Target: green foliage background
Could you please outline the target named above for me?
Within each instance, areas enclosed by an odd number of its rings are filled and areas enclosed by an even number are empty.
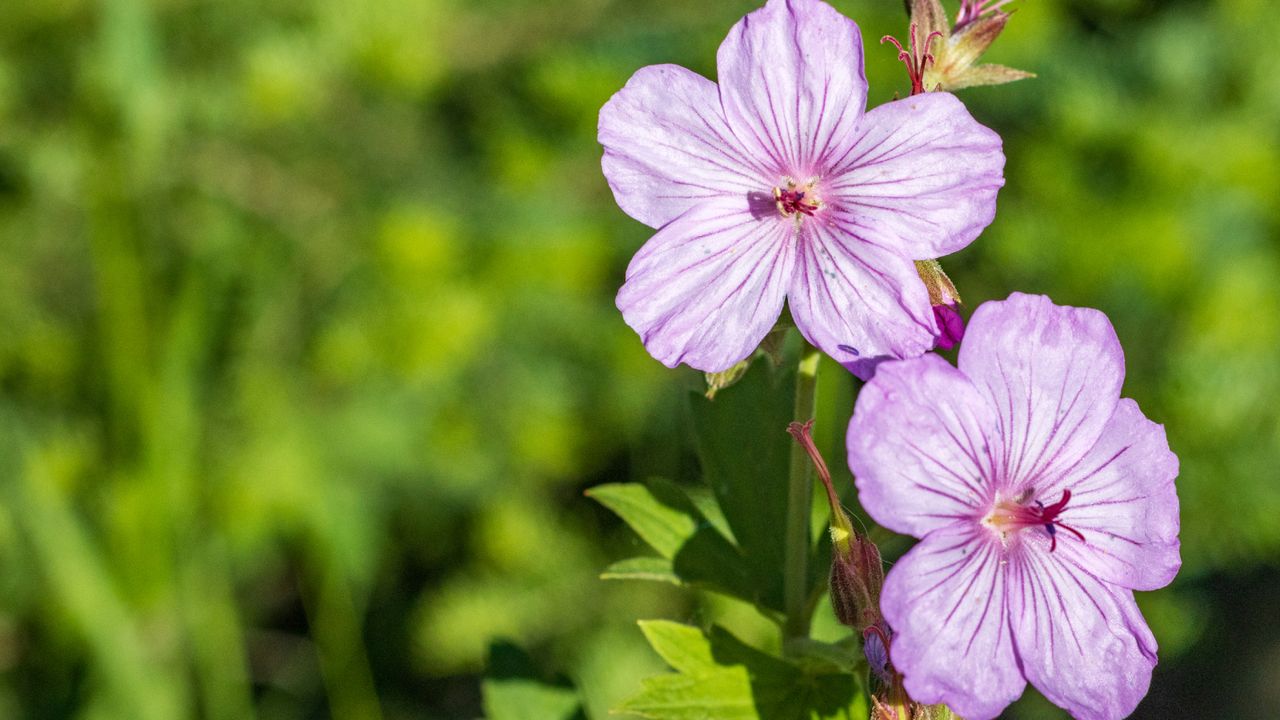
[[[597,482],[697,477],[686,394],[701,378],[652,362],[612,305],[627,260],[651,232],[618,211],[599,172],[596,111],[642,65],[674,61],[714,78],[714,51],[732,23],[757,4],[746,0],[276,0],[15,0],[0,8],[0,716],[70,718],[395,718],[505,716],[533,706],[480,692],[487,648],[569,679],[594,719],[664,668],[633,622],[643,616],[701,622],[750,614],[730,602],[654,584],[600,582],[597,572],[641,543],[581,491]],[[1166,427],[1181,464],[1184,570],[1173,587],[1140,598],[1162,645],[1162,662],[1141,717],[1274,717],[1280,680],[1280,448],[1280,77],[1270,56],[1280,19],[1269,0],[1023,0],[990,59],[1039,73],[1039,79],[961,93],[975,116],[1004,135],[1009,167],[996,221],[981,239],[945,263],[970,307],[1019,289],[1107,311],[1128,352],[1126,393]],[[898,0],[835,0],[864,30],[873,105],[906,90],[905,75],[876,37],[906,29]],[[848,403],[849,382],[824,367],[825,404]],[[1033,696],[1014,710],[1019,717],[1060,717]],[[819,429],[834,462],[842,428]],[[567,708],[566,690],[541,689]]]

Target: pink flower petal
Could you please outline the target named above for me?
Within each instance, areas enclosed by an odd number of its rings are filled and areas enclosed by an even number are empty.
[[[777,181],[772,172],[766,173],[761,163],[748,157],[724,121],[716,84],[676,64],[644,67],[600,110],[599,139],[605,150],[601,166],[620,207],[634,218],[654,228],[661,227],[703,200],[768,191]]]
[[[934,305],[933,310],[938,329],[938,336],[936,347],[941,350],[951,350],[963,340],[965,326],[963,318],[954,305]]]
[[[1156,644],[1134,602],[1130,588],[1156,588],[1168,583],[1178,569],[1178,502],[1173,483],[1178,467],[1161,427],[1146,419],[1133,401],[1118,399],[1124,372],[1122,352],[1109,322],[1101,312],[1053,305],[1047,298],[1015,294],[1003,302],[984,304],[972,317],[956,371],[934,357],[885,364],[862,390],[849,431],[850,460],[865,508],[881,525],[925,538],[888,573],[880,606],[897,635],[890,654],[915,701],[946,703],[969,720],[995,717],[1021,691],[1020,676],[1079,719],[1106,720],[1127,716],[1145,695],[1156,660]]]
[[[1105,584],[1069,560],[1066,555],[1026,552],[1009,563],[1010,609],[1013,620],[1014,640],[1025,677],[1051,701],[1064,708],[1080,720],[1116,720],[1128,716],[1147,692],[1156,660],[1157,645],[1133,599],[1131,591]]]
[[[1006,594],[1008,581],[998,544],[975,528],[952,528],[932,532],[893,566],[882,590],[881,608],[894,633],[890,655],[895,668],[904,675],[906,689],[913,700],[928,704],[944,702],[967,720],[990,720],[1021,694],[1026,684],[1018,665],[1010,632],[1010,609]]]
[[[919,95],[881,105],[868,112],[858,124],[856,141],[828,172],[830,180],[826,198],[838,211],[840,226],[851,234],[918,259],[930,259],[952,253],[968,245],[994,220],[997,190],[1004,184],[1002,142],[996,133],[976,122],[960,101],[950,94],[938,92]]]
[[[985,478],[993,472],[986,439],[997,425],[993,407],[959,371],[937,356],[931,354],[915,359],[886,363],[879,368],[874,379],[862,388],[848,432],[849,464],[856,478],[861,504],[879,524],[894,531],[921,537],[933,530],[960,522],[975,522],[985,510],[992,493]]]
[[[864,379],[870,377],[876,365],[884,359],[919,356],[932,348],[934,341],[934,322],[927,292],[911,261],[897,254],[844,237],[816,218],[803,223],[796,272],[788,296],[792,314],[798,328],[809,341]]]
[[[1124,375],[1123,351],[1108,318],[1098,310],[1054,305],[1047,297],[1013,293],[1006,301],[985,303],[971,317],[959,355],[959,367],[993,403],[999,416],[1001,447],[995,450],[1001,468],[1001,485],[1012,490],[1043,487],[1084,458],[1096,444],[1117,403]]]
[[[682,362],[706,372],[724,371],[750,354],[774,325],[784,303],[787,284],[794,272],[794,226],[773,214],[753,214],[746,197],[702,202],[661,229],[637,252],[628,268],[626,281],[616,299],[626,323],[638,332],[651,355],[671,368]]]
[[[1178,473],[1178,459],[1169,449],[1163,427],[1147,419],[1132,399],[1121,399],[1097,444],[1083,460],[1042,491],[1042,496],[1057,497],[1063,489],[1071,489],[1072,496],[1060,519],[1083,534],[1086,543],[1067,543],[1069,553],[1080,565],[1107,582],[1138,590],[1153,590],[1167,585],[1180,569],[1178,501],[1174,481]],[[1065,548],[1060,540],[1058,550]]]
[[[750,149],[752,156],[767,159],[774,172],[803,182],[827,165],[825,159],[842,154],[853,136],[866,102],[867,87],[864,74],[861,35],[856,24],[826,3],[815,0],[770,0],[765,7],[749,14],[737,23],[719,49],[717,58],[721,97],[727,122]]]

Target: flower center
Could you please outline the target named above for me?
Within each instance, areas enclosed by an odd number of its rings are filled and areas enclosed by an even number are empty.
[[[793,179],[787,177],[783,179],[783,185],[774,187],[773,194],[778,211],[784,217],[795,217],[797,225],[804,216],[812,217],[823,205],[822,201],[816,196],[817,178],[813,178],[802,186],[797,184]]]
[[[1064,489],[1061,499],[1057,502],[1047,506],[1038,500],[1027,503],[1032,491],[1027,491],[1017,498],[1006,499],[999,501],[981,522],[998,534],[1007,545],[1009,536],[1025,528],[1037,527],[1043,528],[1051,538],[1050,552],[1056,551],[1057,532],[1059,528],[1069,532],[1084,542],[1085,538],[1078,530],[1062,522],[1059,517],[1070,501],[1071,493],[1070,489]]]

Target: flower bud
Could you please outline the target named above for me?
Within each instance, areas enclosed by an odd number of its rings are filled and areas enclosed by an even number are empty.
[[[865,536],[855,530],[835,491],[829,470],[812,439],[811,432],[813,420],[804,423],[794,422],[789,425],[788,430],[809,455],[826,490],[831,510],[830,532],[833,558],[829,579],[830,597],[837,618],[843,624],[863,631],[871,627],[883,624],[879,608],[879,599],[884,577],[883,564],[878,547]]]
[[[954,285],[936,260],[924,260],[915,262],[917,270],[929,293],[938,332],[936,347],[943,350],[950,350],[962,340],[964,333],[964,321],[957,309],[961,301],[959,294]]]
[[[917,271],[928,291],[931,304],[937,306],[958,304],[962,301],[956,288],[937,260],[917,260],[915,264]]]
[[[871,693],[872,709],[869,720],[916,720],[922,716],[919,712],[924,707],[912,701],[905,690],[903,676],[894,670],[888,656],[888,634],[884,626],[874,626],[864,631],[864,650],[872,671]]]
[[[883,625],[877,625],[863,631],[864,651],[872,672],[871,692],[872,710],[869,720],[959,720],[944,704],[924,705],[911,699],[906,691],[902,674],[895,670],[890,661],[887,646],[891,632]]]
[[[864,654],[873,675],[883,686],[891,683],[893,678],[893,672],[889,656],[888,639],[889,632],[886,625],[874,625],[863,630]]]
[[[740,361],[728,369],[720,372],[709,372],[704,374],[707,388],[704,395],[709,399],[713,399],[718,392],[737,383],[746,373],[753,358],[749,357]]]
[[[1002,32],[1012,14],[999,9],[1008,0],[998,0],[993,5],[987,0],[963,0],[954,28],[950,23],[939,0],[910,0],[911,23],[918,25],[925,38],[937,33],[942,36],[931,47],[932,62],[924,69],[923,86],[930,90],[952,91],[973,86],[1001,84],[1036,76],[1032,73],[992,64],[978,64],[979,59]]]
[[[935,344],[937,348],[943,350],[949,350],[958,345],[963,338],[965,329],[964,321],[955,306],[949,305],[938,305],[933,307],[934,318],[939,334]]]
[[[712,401],[718,392],[735,384],[746,374],[756,355],[763,355],[769,358],[775,367],[781,365],[783,345],[788,331],[794,324],[784,312],[784,317],[780,319],[762,341],[756,352],[724,371],[704,373],[706,386],[705,397]]]
[[[866,628],[880,622],[879,598],[884,576],[882,559],[878,547],[865,536],[853,531],[851,527],[847,530],[833,522],[831,529],[833,545],[833,557],[830,578],[830,597],[837,618],[842,624],[858,629]]]

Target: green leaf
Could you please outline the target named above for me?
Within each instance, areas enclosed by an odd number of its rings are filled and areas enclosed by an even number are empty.
[[[693,673],[715,667],[715,661],[712,655],[710,643],[699,628],[666,620],[643,620],[638,623],[651,647],[673,668],[683,673]]]
[[[680,582],[703,587],[754,602],[757,595],[751,574],[737,548],[712,525],[678,486],[666,480],[653,479],[648,487],[636,484],[607,484],[590,489],[587,494],[615,512],[670,564],[670,570]],[[666,570],[651,562],[644,570],[659,573]],[[644,577],[643,579],[671,581],[670,577]],[[637,565],[621,568],[629,572],[636,570]]]
[[[529,680],[507,680],[503,681],[486,681],[482,689],[486,717],[490,720],[570,720],[581,715],[579,701],[575,691]]]
[[[720,664],[741,664],[748,669],[751,679],[752,692],[760,717],[765,720],[857,717],[849,711],[854,704],[866,705],[856,678],[850,673],[808,671],[792,661],[776,657],[745,644],[720,627],[714,627],[711,632],[712,654]]]
[[[482,693],[485,712],[487,720],[580,720],[583,715],[577,692],[565,682],[551,683],[543,681],[532,659],[518,646],[499,640],[491,646],[486,677],[482,685]]]
[[[718,393],[713,401],[693,394],[691,402],[698,449],[705,477],[742,552],[753,581],[754,603],[781,611],[789,458],[791,438],[785,431],[793,413],[794,369],[789,363],[776,370],[766,358],[757,359],[738,383]]]
[[[648,544],[667,559],[673,558],[687,540],[693,536],[698,526],[697,517],[682,508],[673,508],[657,500],[649,488],[638,483],[599,485],[586,491],[587,495],[607,507],[621,518]]]
[[[761,717],[755,708],[750,689],[750,681],[746,668],[738,667],[718,668],[696,675],[671,674],[647,678],[642,681],[643,691],[618,706],[615,711],[661,720],[708,720],[713,718],[728,720],[755,720]]]
[[[787,642],[786,647],[788,656],[801,665],[813,672],[822,673],[830,672],[860,674],[866,670],[866,661],[861,649],[853,644],[834,644],[806,638],[796,638]]]
[[[684,584],[675,573],[671,561],[665,558],[651,557],[636,557],[613,563],[600,574],[601,579],[620,580],[644,580],[669,583],[679,585]]]
[[[736,545],[736,541],[725,517],[714,495],[709,487],[705,486],[683,488],[686,494],[698,510],[715,529]]]
[[[854,673],[834,670],[833,663],[795,662],[777,657],[751,647],[720,628],[713,628],[709,637],[697,628],[667,621],[648,621],[640,624],[651,645],[678,673],[653,677],[642,680],[642,690],[617,709],[660,720],[687,720],[711,718],[746,718],[758,720],[822,720],[828,718],[867,717],[866,698]]]

